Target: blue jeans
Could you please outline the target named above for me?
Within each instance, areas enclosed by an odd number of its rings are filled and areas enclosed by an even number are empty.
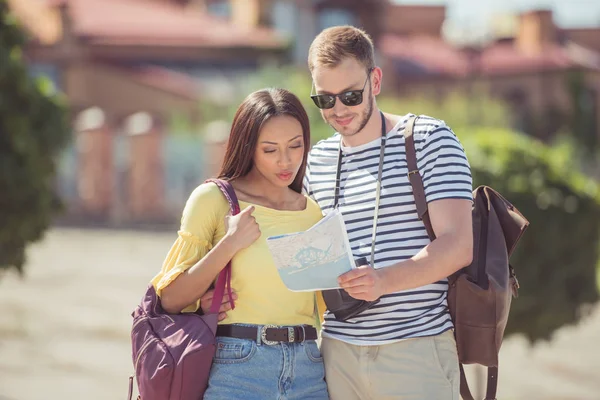
[[[211,370],[207,389],[204,396],[204,400],[213,400],[217,399],[230,400],[242,399],[247,400],[296,400],[322,400],[329,399],[325,378],[323,359],[315,340],[302,343],[279,343],[275,345],[257,344],[256,340],[241,339],[225,337],[218,337],[216,352]]]

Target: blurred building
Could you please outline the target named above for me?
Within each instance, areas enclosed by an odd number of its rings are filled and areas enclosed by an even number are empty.
[[[76,110],[96,105],[112,113],[127,114],[141,110],[159,114],[175,109],[193,116],[201,84],[204,91],[216,80],[232,79],[253,71],[265,60],[284,60],[287,42],[273,30],[229,20],[211,14],[200,6],[177,0],[9,0],[11,7],[32,37],[26,49],[33,70],[46,72],[67,95]]]
[[[505,20],[487,41],[460,46],[449,42],[438,34],[398,34],[390,31],[380,38],[379,49],[393,90],[406,94],[431,93],[439,97],[457,90],[473,94],[472,89],[476,88],[503,100],[512,106],[515,128],[544,139],[551,137],[559,128],[577,113],[585,112],[590,121],[585,127],[588,131],[583,134],[600,136],[600,28],[588,29],[561,29],[555,25],[551,10],[535,10]],[[485,110],[477,107],[477,99],[474,95],[474,119]]]
[[[316,34],[326,27],[346,24],[363,27],[375,40],[378,62],[384,69],[386,82],[384,90],[403,96],[427,94],[438,98],[460,90],[473,98],[473,121],[486,110],[479,109],[475,89],[507,102],[513,110],[512,124],[515,128],[543,139],[549,138],[568,121],[585,115],[588,121],[580,126],[588,131],[579,134],[600,136],[600,27],[584,29],[564,29],[556,26],[551,10],[536,10],[517,15],[508,15],[490,22],[494,28],[488,37],[470,37],[462,43],[450,42],[445,35],[446,5],[398,5],[389,0],[203,0],[217,11],[234,22],[241,2],[259,16],[253,19],[255,26],[268,26],[290,40],[290,61],[304,68],[306,64],[308,49]]]
[[[223,0],[190,0],[182,2],[190,4],[205,4],[208,10],[219,14],[233,22],[239,19],[238,15],[243,6],[247,11],[243,13],[258,16],[250,19],[255,27],[270,27],[290,41],[290,61],[302,67],[306,65],[308,50],[315,36],[323,29],[339,25],[352,25],[364,28],[378,44],[385,34],[406,35],[429,35],[441,38],[442,33],[441,28],[446,16],[446,6],[419,6],[394,4],[389,0]]]
[[[218,167],[221,146],[214,146],[214,137],[223,139],[222,134],[214,134],[206,140],[193,132],[183,137],[171,134],[167,128],[175,117],[186,121],[192,131],[194,123],[202,119],[199,109],[200,97],[227,102],[234,84],[266,62],[283,63],[287,56],[288,41],[272,29],[262,27],[254,20],[259,14],[242,2],[233,2],[234,20],[218,15],[218,4],[212,2],[164,0],[8,0],[9,6],[26,30],[29,38],[25,53],[31,72],[49,77],[57,88],[66,94],[73,119],[75,144],[66,155],[61,171],[59,187],[69,206],[69,215],[82,220],[116,224],[141,222],[156,223],[173,220],[191,190]]]
[[[32,73],[46,75],[67,95],[73,116],[76,144],[65,156],[58,184],[72,215],[101,222],[119,223],[173,221],[192,188],[218,170],[227,134],[227,123],[211,124],[206,135],[175,135],[168,129],[174,119],[196,122],[204,119],[198,107],[201,98],[228,104],[243,78],[266,63],[293,64],[305,69],[308,49],[315,36],[326,27],[348,24],[363,27],[375,40],[378,63],[385,69],[385,91],[400,96],[425,95],[441,98],[453,92],[462,91],[473,99],[473,121],[486,112],[476,99],[480,90],[511,104],[514,127],[543,139],[548,138],[567,121],[585,118],[578,134],[600,136],[600,28],[563,29],[555,25],[551,11],[539,10],[496,20],[494,36],[467,43],[450,42],[445,35],[446,6],[399,5],[387,0],[10,0],[9,5],[29,34],[26,56]]]

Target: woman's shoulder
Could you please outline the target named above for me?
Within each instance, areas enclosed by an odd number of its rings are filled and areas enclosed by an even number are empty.
[[[228,210],[229,206],[227,201],[215,183],[211,182],[205,182],[195,188],[190,195],[185,208],[201,208],[205,210],[211,208],[217,210],[223,209]]]

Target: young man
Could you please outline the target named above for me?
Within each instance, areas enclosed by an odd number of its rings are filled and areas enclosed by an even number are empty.
[[[456,136],[442,121],[421,115],[415,123],[414,136],[418,167],[423,179],[431,222],[437,238],[430,243],[423,222],[419,221],[408,173],[403,132],[410,116],[379,112],[375,97],[381,92],[382,70],[374,65],[374,45],[366,33],[354,27],[345,26],[327,29],[317,36],[310,47],[308,62],[314,85],[314,102],[321,110],[322,117],[336,132],[332,137],[320,142],[310,151],[304,191],[319,203],[324,213],[331,211],[336,203],[344,218],[354,257],[371,259],[371,247],[374,243],[374,264],[360,267],[340,277],[340,284],[353,298],[367,300],[381,299],[377,305],[345,321],[338,321],[328,311],[323,327],[322,352],[325,360],[326,378],[331,399],[459,399],[459,369],[452,322],[447,307],[447,276],[471,262],[473,243],[471,214],[472,200],[472,183],[469,165],[463,149]],[[372,240],[381,153],[383,163],[375,241]],[[339,157],[339,191],[336,197],[336,178]],[[385,124],[382,137],[382,117]]]

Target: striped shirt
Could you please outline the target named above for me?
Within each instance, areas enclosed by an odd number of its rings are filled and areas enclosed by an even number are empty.
[[[390,343],[407,338],[436,335],[453,328],[447,305],[448,283],[446,279],[425,286],[382,296],[378,304],[345,322],[336,321],[330,312],[326,312],[322,335],[358,345],[377,345]],[[409,180],[403,132],[408,118],[413,114],[407,114],[387,135],[383,167],[379,215],[375,245],[375,268],[382,268],[412,257],[430,242],[423,223],[419,220]],[[472,182],[470,168],[463,148],[456,136],[442,121],[421,115],[414,126],[414,138],[418,165],[423,181],[427,202],[450,198],[472,200]],[[342,161],[339,198],[339,209],[344,219],[354,257],[370,260],[376,188],[381,138],[357,147],[342,147]],[[326,215],[333,207],[337,159],[341,135],[337,134],[316,144],[310,152],[304,187],[305,192],[316,201]]]

